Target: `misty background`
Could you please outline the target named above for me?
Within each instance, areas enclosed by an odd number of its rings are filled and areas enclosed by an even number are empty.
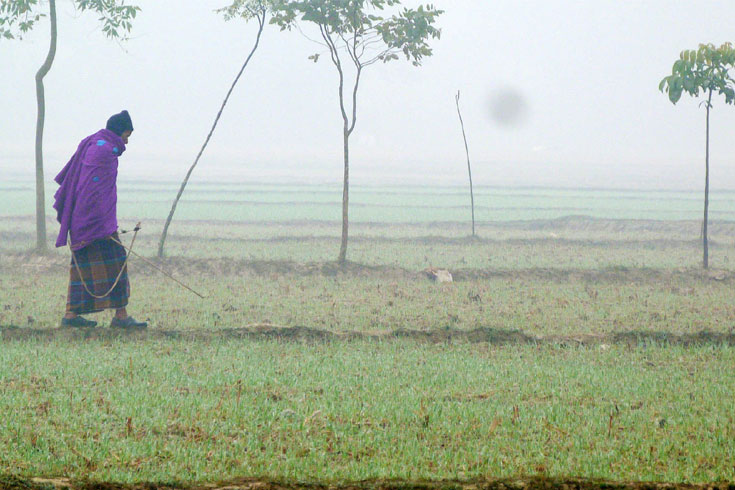
[[[358,120],[351,147],[351,183],[356,184],[465,184],[467,163],[453,95],[460,90],[476,185],[665,189],[702,189],[704,184],[705,112],[698,99],[684,97],[675,107],[657,87],[683,49],[694,49],[702,42],[731,42],[735,3],[729,0],[583,1],[438,0],[430,3],[446,11],[438,20],[443,39],[431,42],[435,53],[418,68],[403,60],[366,69],[358,99]],[[59,36],[56,60],[46,79],[45,176],[49,182],[68,160],[81,139],[103,127],[110,114],[129,109],[136,130],[120,163],[120,178],[180,182],[200,149],[225,94],[255,40],[257,25],[238,20],[226,22],[212,10],[227,4],[224,0],[134,1],[141,9],[128,42],[106,40],[94,14],[77,12],[70,1],[58,1]],[[337,101],[337,73],[326,56],[315,64],[307,56],[327,51],[296,32],[280,32],[276,26],[267,25],[260,46],[232,96],[209,145],[193,175],[191,181],[227,181],[337,183],[342,181],[342,124]],[[21,41],[0,40],[0,181],[33,178],[36,107],[34,77],[48,50],[48,18]],[[711,189],[735,189],[735,108],[716,97],[711,122]],[[410,0],[407,7],[427,3]]]

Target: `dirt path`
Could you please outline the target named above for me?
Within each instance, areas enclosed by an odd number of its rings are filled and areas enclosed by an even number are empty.
[[[62,478],[52,479],[35,478],[27,480],[10,477],[0,477],[0,490],[59,490],[63,489],[78,490],[229,490],[529,490],[534,489],[557,490],[643,490],[702,489],[735,490],[735,483],[690,484],[651,482],[624,482],[578,479],[548,479],[539,477],[498,480],[485,479],[466,481],[421,481],[375,480],[340,484],[296,483],[278,482],[255,479],[244,479],[228,482],[172,486],[153,483],[121,484],[98,482],[74,481]]]
[[[252,340],[306,341],[321,342],[343,342],[357,340],[385,340],[406,339],[428,343],[462,342],[467,343],[486,343],[499,345],[522,344],[567,346],[598,346],[602,348],[614,344],[633,346],[643,343],[652,343],[687,346],[696,345],[735,345],[735,331],[726,333],[709,331],[684,334],[656,331],[635,331],[601,334],[533,336],[518,330],[508,330],[485,327],[468,330],[454,329],[415,330],[407,329],[368,331],[333,331],[303,326],[281,326],[265,324],[210,330],[174,330],[152,329],[128,332],[107,328],[64,328],[38,329],[13,326],[0,326],[0,341],[22,341],[31,339],[78,341],[115,339],[134,341],[160,340],[164,339],[202,341],[247,339]]]

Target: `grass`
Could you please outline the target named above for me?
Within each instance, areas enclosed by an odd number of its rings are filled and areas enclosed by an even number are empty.
[[[368,266],[386,266],[417,270],[432,266],[453,269],[514,270],[536,268],[567,269],[647,268],[662,269],[695,268],[701,264],[701,243],[698,239],[699,229],[697,222],[677,222],[598,220],[580,217],[548,221],[494,223],[483,223],[478,226],[479,240],[467,237],[468,228],[457,223],[444,223],[401,225],[378,223],[352,225],[348,259]],[[165,251],[169,256],[191,258],[219,258],[250,261],[292,261],[300,263],[333,261],[339,249],[340,225],[332,222],[292,222],[256,223],[188,221],[174,224],[170,230]],[[728,222],[714,222],[710,237],[710,263],[713,268],[735,270],[735,225]],[[31,217],[0,219],[0,235],[3,251],[17,254],[32,249],[35,242],[35,229]],[[159,221],[144,221],[142,231],[136,241],[136,251],[148,256],[155,255],[163,223]],[[49,243],[56,242],[52,231],[58,226],[49,220]],[[134,220],[120,219],[121,228],[132,228]],[[63,249],[56,251],[56,257],[67,257],[68,251]]]
[[[131,314],[150,319],[149,335],[133,336],[65,334],[57,326],[64,309],[70,257],[64,248],[40,258],[31,252],[36,232],[22,185],[13,182],[0,198],[0,476],[89,478],[94,481],[202,483],[244,477],[324,483],[377,479],[430,480],[515,477],[530,475],[647,481],[698,482],[735,481],[735,416],[732,411],[735,317],[735,222],[716,220],[711,224],[711,274],[700,272],[699,203],[692,193],[479,189],[479,201],[485,206],[476,239],[469,238],[462,193],[455,189],[357,188],[347,269],[334,266],[341,229],[331,214],[340,195],[337,186],[195,185],[170,231],[164,267],[208,296],[200,301],[134,258],[131,263]],[[161,217],[169,184],[121,185],[121,226],[126,227],[145,216]],[[146,219],[135,250],[153,259],[162,221]],[[241,327],[258,324],[304,327],[302,336],[275,329],[268,335],[244,335]],[[450,284],[431,283],[421,271],[430,266],[449,268],[456,280]],[[727,218],[733,195],[723,192],[712,199]],[[350,341],[349,331],[375,337]],[[576,338],[597,339],[575,347]],[[111,314],[91,316],[105,324]]]
[[[551,222],[491,224],[479,230],[485,236],[492,234],[492,239],[473,240],[461,236],[462,227],[455,224],[440,229],[445,235],[427,234],[438,229],[422,225],[400,227],[379,224],[355,226],[349,259],[365,265],[354,266],[351,273],[340,274],[328,263],[338,251],[339,225],[304,223],[263,224],[185,222],[176,226],[170,237],[168,254],[174,256],[161,264],[209,297],[201,301],[134,258],[131,264],[132,314],[150,318],[153,328],[185,330],[240,327],[256,323],[305,326],[333,331],[357,331],[487,327],[506,330],[520,330],[530,335],[603,334],[632,331],[690,333],[699,331],[730,332],[735,324],[735,303],[730,256],[735,257],[735,228],[725,223],[715,226],[710,262],[725,275],[718,281],[697,271],[701,251],[695,241],[684,239],[697,228],[687,223],[638,222],[572,219]],[[66,249],[57,250],[50,258],[34,257],[24,253],[33,241],[33,221],[25,219],[0,219],[2,245],[7,251],[0,260],[0,324],[54,329],[64,308],[69,258]],[[136,251],[148,256],[155,255],[158,223],[147,224],[136,243]],[[436,285],[419,272],[430,265],[449,268],[458,280],[451,285]]]
[[[735,381],[732,371],[735,353],[731,347],[680,348],[649,345],[631,349],[615,346],[603,349],[520,346],[497,348],[483,344],[424,345],[409,341],[309,344],[274,342],[115,342],[8,342],[0,351],[0,439],[0,468],[15,468],[18,476],[59,475],[103,481],[204,482],[246,475],[302,481],[336,482],[378,478],[416,479],[502,477],[532,474],[657,481],[700,482],[735,479],[735,422],[730,404]]]
[[[553,281],[543,277],[472,279],[445,285],[434,284],[422,276],[370,277],[309,275],[304,277],[274,272],[262,274],[247,270],[220,275],[215,272],[183,275],[209,297],[202,301],[156,275],[141,276],[132,270],[131,314],[150,318],[152,328],[175,330],[215,329],[238,327],[256,323],[269,323],[288,326],[300,325],[333,331],[370,331],[406,328],[428,330],[444,328],[469,329],[484,327],[506,330],[520,330],[530,335],[608,334],[635,331],[662,332],[677,334],[701,331],[730,332],[735,324],[735,294],[730,281],[660,276],[629,282],[619,279],[564,277]],[[0,274],[0,288],[5,292],[0,303],[0,325],[30,326],[36,328],[56,328],[65,306],[66,274],[63,270],[52,275]],[[102,322],[109,321],[107,313],[92,316]]]

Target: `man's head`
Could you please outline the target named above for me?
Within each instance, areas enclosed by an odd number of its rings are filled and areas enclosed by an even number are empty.
[[[112,116],[107,120],[106,129],[110,130],[122,138],[124,143],[128,144],[128,139],[133,130],[132,122],[127,110],[124,110],[120,113]]]

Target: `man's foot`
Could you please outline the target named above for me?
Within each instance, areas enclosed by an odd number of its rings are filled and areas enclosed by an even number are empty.
[[[143,329],[147,328],[147,322],[138,322],[132,317],[128,315],[125,319],[121,319],[114,317],[111,322],[110,327],[114,328],[127,329]]]
[[[91,328],[97,326],[97,322],[92,320],[88,320],[80,316],[76,316],[72,318],[62,318],[61,322],[61,326],[64,327]]]

